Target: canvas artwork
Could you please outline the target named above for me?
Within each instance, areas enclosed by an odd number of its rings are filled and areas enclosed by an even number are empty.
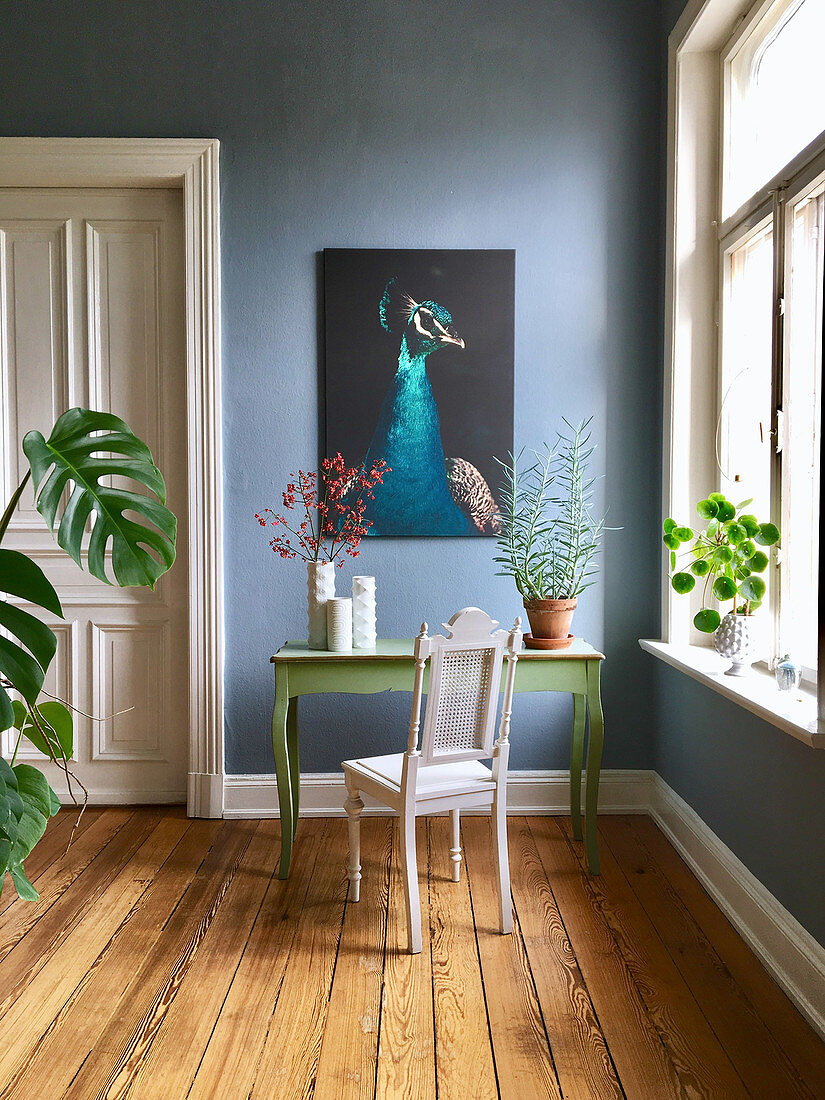
[[[326,454],[341,453],[350,466],[384,460],[390,468],[366,509],[370,536],[488,536],[497,534],[499,471],[495,458],[506,459],[513,446],[514,299],[515,252],[511,250],[428,250],[326,249],[324,255],[326,385],[325,390]]]

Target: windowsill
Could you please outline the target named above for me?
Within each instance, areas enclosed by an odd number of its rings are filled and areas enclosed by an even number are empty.
[[[825,749],[825,732],[819,732],[816,695],[804,689],[786,693],[778,692],[772,673],[755,669],[750,675],[736,677],[724,675],[724,663],[714,650],[697,646],[676,645],[657,640],[639,639],[642,649],[729,699],[811,747]]]

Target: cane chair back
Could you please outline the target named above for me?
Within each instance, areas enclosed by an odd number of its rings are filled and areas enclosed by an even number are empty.
[[[498,624],[479,608],[465,608],[444,625],[449,634],[416,640],[429,652],[430,674],[421,745],[421,766],[492,757],[504,651],[509,637],[509,631],[494,629]]]

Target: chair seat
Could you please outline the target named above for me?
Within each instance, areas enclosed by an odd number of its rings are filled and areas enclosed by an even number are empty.
[[[417,778],[416,801],[437,797],[441,795],[471,793],[481,787],[493,787],[493,782],[491,770],[478,760],[469,760],[444,764],[419,767]],[[381,784],[395,793],[400,793],[404,753],[345,761],[343,767]]]

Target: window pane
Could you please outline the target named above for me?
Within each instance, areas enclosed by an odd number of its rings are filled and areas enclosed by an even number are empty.
[[[762,522],[770,516],[771,348],[773,280],[773,230],[769,226],[755,233],[728,257],[725,306],[723,315],[722,384],[722,402],[718,436],[717,456],[721,472],[721,489],[735,504],[753,497],[752,510]]]
[[[817,577],[819,542],[819,488],[823,281],[823,208],[825,200],[821,189],[797,203],[791,211],[790,282],[786,313],[787,358],[784,383],[784,428],[782,471],[783,514],[780,623],[780,646],[813,670],[817,663]]]
[[[822,55],[825,38],[825,0],[778,0],[768,11],[730,61],[728,99],[723,217],[731,214],[825,129],[825,66]]]

